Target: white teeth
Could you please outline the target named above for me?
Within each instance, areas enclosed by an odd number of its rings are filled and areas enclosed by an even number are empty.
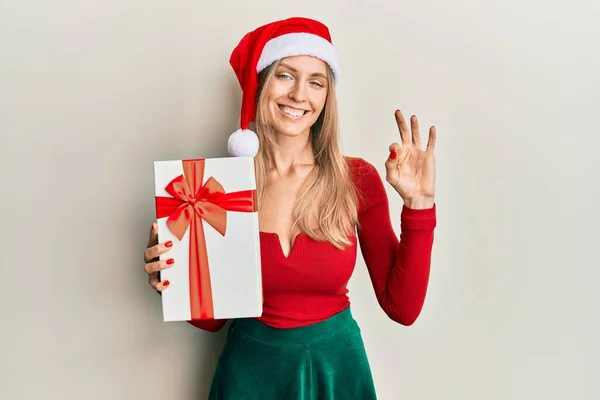
[[[293,117],[299,117],[305,114],[304,110],[298,110],[287,107],[282,106],[280,107],[283,112]]]

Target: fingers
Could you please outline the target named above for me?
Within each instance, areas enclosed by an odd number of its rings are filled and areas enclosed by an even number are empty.
[[[396,109],[395,113],[395,117],[398,128],[400,132],[401,140],[403,146],[409,146],[411,141],[409,137],[409,130],[403,115],[401,111]]]
[[[160,282],[156,285],[155,289],[160,292],[161,292],[166,289],[169,285],[170,284],[168,280],[167,280]]]
[[[155,261],[147,263],[145,265],[144,269],[146,273],[150,274],[155,273],[168,268],[172,267],[174,263],[174,261],[171,257],[170,259],[164,260]]]
[[[152,273],[154,274],[150,274],[149,281],[150,286],[154,289],[159,292],[161,292],[166,289],[169,285],[169,281],[167,280],[161,282],[159,273]]]
[[[150,229],[147,247],[144,252],[144,259],[146,262],[144,268],[145,272],[149,274],[149,285],[160,293],[169,286],[169,280],[160,281],[160,271],[172,267],[175,261],[171,258],[166,260],[159,260],[159,256],[169,251],[173,243],[170,241],[159,244],[158,241],[158,225],[153,223]]]
[[[389,155],[385,163],[385,167],[388,174],[397,168],[398,158],[401,157],[402,148],[399,143],[394,143],[389,146]]]
[[[411,117],[411,128],[412,144],[415,148],[420,149],[421,144],[420,143],[420,138],[419,125],[417,117],[413,114]]]
[[[420,131],[418,118],[414,115],[411,116],[410,121],[410,139],[409,134],[408,126],[400,109],[395,111],[395,116],[399,131],[400,131],[402,147],[412,146],[420,150],[421,146]],[[435,126],[432,126],[429,131],[428,141],[426,151],[430,152],[434,150],[436,138],[436,130]]]
[[[436,136],[436,130],[435,126],[432,126],[429,131],[429,136],[426,151],[429,152],[433,152],[434,148],[435,148]]]
[[[401,137],[401,142],[404,147],[413,146],[420,149],[420,136],[419,125],[417,117],[414,115],[411,116],[410,121],[411,125],[410,130],[410,136],[408,126],[404,117],[400,110],[395,110],[395,117]]]
[[[396,159],[398,155],[401,151],[402,149],[399,143],[394,143],[389,146],[389,150],[390,154],[389,153],[388,161],[389,159],[393,160]]]
[[[169,251],[173,243],[170,241],[163,243],[157,244],[144,250],[144,259],[147,263],[158,259],[160,255],[161,255]]]

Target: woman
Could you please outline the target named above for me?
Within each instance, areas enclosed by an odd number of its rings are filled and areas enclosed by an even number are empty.
[[[390,220],[388,202],[382,181],[374,167],[362,159],[342,156],[338,144],[338,122],[335,91],[340,69],[327,27],[316,21],[303,18],[292,18],[265,25],[247,34],[233,52],[230,61],[243,90],[241,129],[229,136],[228,149],[233,156],[255,156],[256,165],[264,299],[264,312],[261,318],[234,320],[230,326],[227,342],[217,366],[210,394],[210,399],[375,399],[376,394],[360,331],[350,311],[346,287],[354,268],[359,244],[380,306],[391,319],[403,325],[411,325],[421,312],[427,289],[436,216],[434,200],[435,173],[434,158],[435,127],[430,128],[427,149],[421,149],[417,117],[412,116],[410,130],[400,110],[395,113],[401,140],[389,146],[389,157],[385,161],[386,179],[404,201],[401,217],[401,241],[396,235]],[[158,243],[155,223],[144,256],[151,286],[159,293],[168,289],[168,282],[160,282],[160,271],[173,265],[157,257],[169,251],[168,243]],[[227,321],[221,320],[189,321],[202,330],[219,331]],[[250,122],[254,122],[254,131],[247,129]]]

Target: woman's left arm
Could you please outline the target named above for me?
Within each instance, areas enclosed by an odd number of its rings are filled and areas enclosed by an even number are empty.
[[[429,141],[425,150],[421,150],[417,117],[411,117],[411,128],[410,132],[399,109],[395,114],[401,137],[401,144],[395,143],[390,146],[390,155],[386,163],[386,180],[397,191],[404,201],[401,216],[401,232],[399,240],[394,230],[389,216],[389,205],[383,183],[376,170],[372,166],[361,173],[360,190],[365,203],[360,212],[358,236],[362,253],[370,275],[378,302],[382,308],[391,319],[403,325],[412,325],[420,315],[426,296],[429,279],[432,249],[436,224],[436,208],[434,200],[435,186],[435,164],[433,152],[436,132],[433,126],[429,132]]]

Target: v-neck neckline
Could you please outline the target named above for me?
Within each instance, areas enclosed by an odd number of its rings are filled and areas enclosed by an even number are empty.
[[[276,241],[279,253],[284,260],[289,260],[294,253],[297,244],[299,239],[300,239],[304,236],[304,232],[299,232],[295,237],[290,247],[289,253],[286,255],[283,250],[280,237],[278,233],[274,232],[259,231],[261,235],[266,235],[270,237]]]

